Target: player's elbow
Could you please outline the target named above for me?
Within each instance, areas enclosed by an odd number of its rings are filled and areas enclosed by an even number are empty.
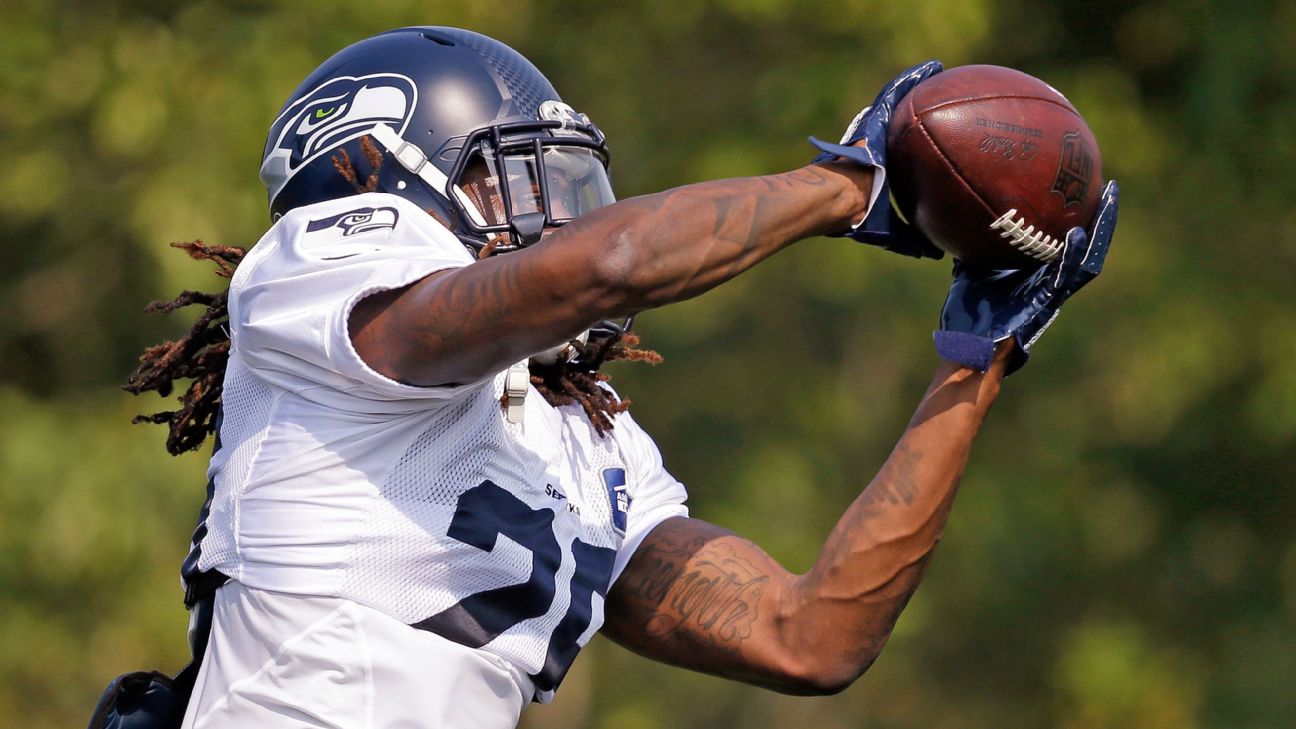
[[[842,692],[867,672],[879,657],[891,630],[879,631],[873,626],[843,622],[841,617],[819,613],[809,614],[801,610],[791,609],[779,621],[779,663],[784,673],[790,680],[786,692],[804,695],[834,695]]]
[[[828,653],[806,656],[798,656],[783,667],[777,689],[784,693],[807,696],[825,696],[838,694],[845,690],[864,674],[877,658],[875,651],[862,655],[836,655]]]

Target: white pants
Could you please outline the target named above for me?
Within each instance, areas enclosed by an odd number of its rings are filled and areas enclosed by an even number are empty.
[[[345,599],[299,596],[253,589],[231,581],[216,593],[211,636],[182,729],[246,728],[273,729],[333,728],[338,729],[434,729],[513,729],[531,696],[531,681],[500,658],[465,647],[408,626],[380,612]]]

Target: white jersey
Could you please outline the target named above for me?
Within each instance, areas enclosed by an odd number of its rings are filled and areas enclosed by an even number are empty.
[[[684,487],[664,470],[657,447],[627,414],[616,416],[613,433],[599,438],[579,406],[551,407],[534,389],[526,396],[523,423],[509,423],[500,405],[504,372],[462,386],[416,387],[398,383],[372,370],[354,351],[348,333],[348,315],[358,300],[377,291],[399,288],[439,270],[472,264],[473,258],[457,239],[417,206],[393,195],[371,193],[296,209],[278,221],[246,256],[231,281],[228,303],[233,344],[224,385],[220,444],[209,469],[213,497],[189,559],[201,571],[217,571],[253,588],[296,594],[343,597],[378,609],[403,622],[503,658],[532,679],[537,700],[548,700],[575,655],[602,624],[604,595],[643,537],[665,518],[687,515]]]

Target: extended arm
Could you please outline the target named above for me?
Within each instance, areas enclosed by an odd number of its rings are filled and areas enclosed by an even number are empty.
[[[357,306],[348,325],[359,355],[376,370],[399,381],[421,386],[471,381],[572,338],[595,322],[693,297],[741,273],[791,243],[819,234],[843,234],[908,255],[939,257],[939,252],[917,234],[904,235],[889,215],[884,178],[874,191],[874,176],[885,168],[885,133],[896,104],[910,89],[942,67],[932,60],[909,69],[884,86],[873,102],[855,117],[839,145],[813,141],[824,152],[810,165],[784,174],[701,183],[617,203],[588,213],[552,232],[536,245],[450,272],[430,276],[404,289],[368,297]],[[875,192],[883,203],[870,212],[868,203]]]
[[[793,242],[815,235],[846,230],[867,208],[873,170],[847,162],[827,162],[776,175],[705,182],[623,201],[588,214],[562,227],[534,246],[424,279],[405,289],[369,297],[358,305],[350,322],[353,342],[366,362],[388,377],[419,386],[469,381],[575,336],[594,322],[693,297],[735,276]]]
[[[1023,348],[1035,342],[1071,296],[1101,273],[1117,220],[1118,190],[1109,182],[1090,232],[1077,228],[1069,232],[1063,255],[1035,271],[982,270],[956,263],[954,280],[942,314],[936,345],[945,360],[890,458],[832,530],[811,572],[800,576],[788,573],[755,545],[711,524],[685,518],[664,522],[648,535],[609,594],[605,631],[616,640],[652,658],[796,693],[833,692],[848,685],[874,662],[906,602],[913,593],[944,526],[973,441],[1007,371],[1025,363]]]
[[[987,374],[949,363],[942,364],[907,429],[879,473],[849,507],[827,539],[813,568],[805,575],[792,575],[754,544],[719,527],[690,518],[665,521],[647,537],[609,594],[604,631],[613,639],[651,658],[792,693],[830,693],[844,688],[868,668],[880,652],[901,611],[916,588],[946,522],[975,435],[997,394],[1012,342],[1004,342]]]

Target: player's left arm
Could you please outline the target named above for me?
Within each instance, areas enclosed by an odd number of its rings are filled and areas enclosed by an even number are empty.
[[[791,574],[755,544],[720,527],[696,519],[676,518],[662,523],[647,536],[609,593],[604,633],[630,649],[660,661],[798,694],[834,693],[849,685],[876,660],[900,613],[915,590],[945,524],[976,433],[997,394],[1013,343],[1004,341],[987,373],[949,363],[943,363],[905,432],[881,470],[840,519],[826,541],[813,568],[804,575]]]

